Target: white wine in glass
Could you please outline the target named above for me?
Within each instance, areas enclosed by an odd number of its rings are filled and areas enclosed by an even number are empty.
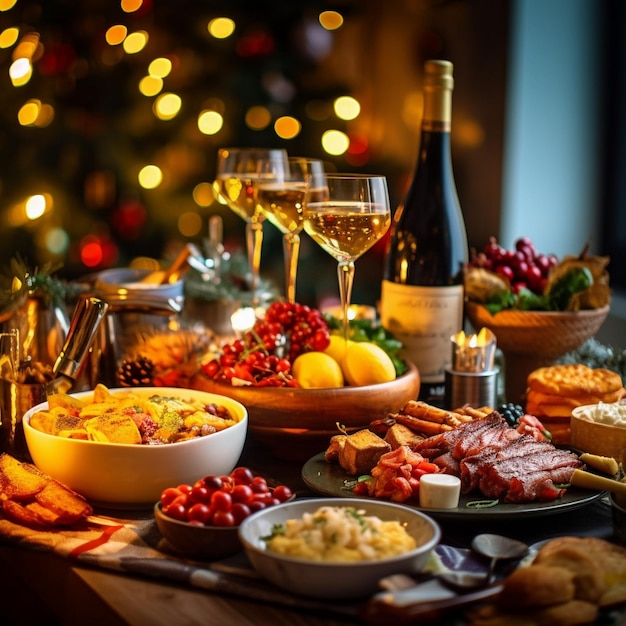
[[[246,246],[251,275],[250,286],[254,306],[258,305],[258,291],[263,233],[263,222],[265,215],[258,206],[255,195],[255,187],[262,178],[270,176],[271,164],[276,163],[282,168],[287,169],[287,151],[280,149],[248,148],[222,148],[218,150],[215,186],[218,194],[231,210],[246,222]]]
[[[274,168],[273,176],[261,180],[256,187],[258,205],[272,224],[282,232],[285,275],[285,294],[288,302],[295,302],[297,269],[300,244],[300,234],[304,225],[304,197],[308,189],[308,198],[314,198],[316,189],[320,189],[324,182],[324,166],[321,160],[302,157],[289,157],[287,170],[280,171],[277,161],[269,165]]]
[[[342,313],[342,322],[344,339],[348,339],[349,324],[348,313],[353,285],[356,260],[382,238],[389,228],[391,220],[389,199],[386,179],[384,176],[361,174],[325,174],[325,193],[323,199],[305,197],[304,222],[304,230],[329,254],[338,261],[338,274]]]

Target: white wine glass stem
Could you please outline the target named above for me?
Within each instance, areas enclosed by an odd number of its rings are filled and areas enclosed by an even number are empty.
[[[285,268],[286,292],[286,298],[289,303],[295,303],[296,289],[296,281],[298,260],[300,245],[300,237],[298,233],[285,233],[283,237],[284,267]]]
[[[259,297],[258,293],[260,269],[262,245],[263,241],[263,223],[258,221],[256,222],[246,222],[246,242],[249,266],[251,273],[251,279],[250,286],[252,293],[252,303],[255,308],[259,303]]]
[[[338,271],[339,287],[342,312],[342,328],[344,340],[347,341],[349,334],[349,327],[348,310],[350,305],[355,269],[355,265],[353,261],[339,261],[338,266]]]

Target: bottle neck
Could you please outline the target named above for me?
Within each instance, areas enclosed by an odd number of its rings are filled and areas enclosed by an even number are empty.
[[[427,85],[424,89],[424,111],[422,123],[422,130],[433,132],[445,132],[449,133],[451,129],[451,113],[452,93],[451,89],[440,86],[433,87]]]

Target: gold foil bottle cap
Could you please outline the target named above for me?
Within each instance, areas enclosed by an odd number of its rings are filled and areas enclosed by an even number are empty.
[[[453,65],[450,61],[442,60],[430,60],[425,62],[423,79],[424,101],[424,115],[422,125],[423,130],[450,132],[452,90],[454,86],[453,71]]]
[[[454,88],[453,65],[450,61],[444,60],[429,60],[425,62],[424,71],[424,88],[432,87],[452,90]]]

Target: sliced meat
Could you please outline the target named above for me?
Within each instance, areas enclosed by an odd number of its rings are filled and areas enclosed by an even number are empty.
[[[557,450],[550,444],[546,442],[546,448],[542,451],[525,456],[511,457],[498,461],[486,463],[479,471],[478,487],[482,493],[488,497],[499,498],[507,502],[544,501],[553,499],[559,496],[562,491],[554,485],[568,483],[574,470],[583,465],[574,454],[561,450]]]
[[[447,452],[431,459],[437,466],[441,468],[443,472],[452,475],[459,476],[461,470],[459,461],[453,456],[451,452]]]
[[[415,451],[437,464],[443,471],[461,477],[461,492],[465,494],[478,490],[486,497],[513,503],[553,500],[564,492],[556,485],[568,483],[574,469],[584,466],[575,454],[555,448],[550,442],[537,440],[510,427],[498,413],[494,412],[484,418],[472,421],[457,428],[426,439],[415,447]]]

